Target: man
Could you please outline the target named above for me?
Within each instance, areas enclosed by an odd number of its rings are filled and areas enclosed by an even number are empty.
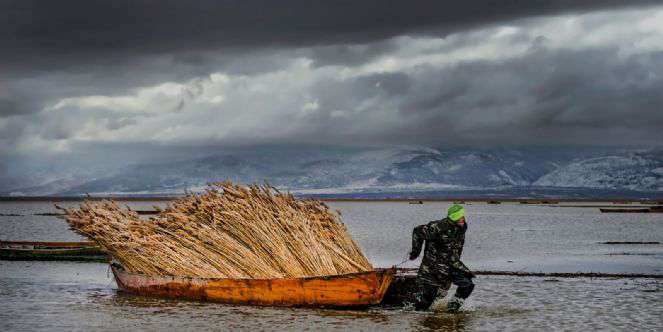
[[[447,312],[457,312],[466,298],[470,295],[474,288],[472,280],[475,276],[460,260],[467,228],[463,207],[459,205],[453,205],[448,210],[448,215],[446,219],[432,221],[425,225],[418,226],[413,230],[412,248],[409,259],[413,260],[418,257],[424,242],[425,242],[424,256],[417,275],[417,293],[415,297],[415,306],[417,310],[426,310],[431,306],[438,294],[438,290],[442,291],[441,297],[445,296],[452,282],[458,286],[455,295],[449,302],[447,306]]]

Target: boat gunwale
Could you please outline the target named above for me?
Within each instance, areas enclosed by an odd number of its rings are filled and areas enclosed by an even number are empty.
[[[150,275],[128,271],[120,264],[116,262],[111,262],[110,266],[113,271],[117,270],[124,274],[142,277],[145,278],[161,278],[180,279],[204,281],[205,282],[230,280],[237,281],[257,281],[255,282],[264,281],[287,280],[311,280],[316,279],[321,280],[340,279],[363,275],[368,275],[372,273],[387,273],[392,270],[395,275],[396,271],[396,268],[379,268],[368,271],[347,273],[345,274],[318,276],[295,277],[279,278],[215,278],[197,277],[187,276],[165,275]]]

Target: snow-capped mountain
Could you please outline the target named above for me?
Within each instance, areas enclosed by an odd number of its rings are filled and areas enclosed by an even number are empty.
[[[341,149],[310,148],[290,150],[266,149],[221,153],[215,155],[187,160],[131,165],[115,171],[92,175],[86,178],[64,177],[39,185],[16,189],[0,194],[55,195],[108,194],[181,194],[186,190],[201,191],[209,182],[227,179],[245,184],[266,181],[279,188],[302,193],[401,192],[407,191],[464,190],[541,187],[551,188],[620,189],[638,191],[663,191],[663,152],[659,150],[648,150],[554,148],[442,149],[408,147],[404,148]]]
[[[644,191],[663,191],[663,153],[649,152],[640,152],[621,155],[616,155],[592,158],[571,163],[557,169],[535,181],[532,185],[555,187],[575,187],[590,188],[625,189]]]

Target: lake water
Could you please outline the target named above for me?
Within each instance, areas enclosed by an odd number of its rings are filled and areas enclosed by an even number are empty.
[[[609,329],[661,330],[663,313],[662,279],[559,278],[480,276],[475,280],[477,287],[462,314],[452,315],[435,311],[422,313],[406,309],[374,309],[359,311],[264,308],[157,299],[134,296],[118,292],[105,264],[54,262],[0,262],[0,330],[98,330],[108,329],[131,330],[138,328],[153,330],[236,329],[259,330],[456,330]],[[632,273],[663,274],[663,245],[605,245],[606,241],[663,241],[663,214],[602,214],[595,208],[473,203],[466,205],[469,226],[463,259],[470,268],[477,270]],[[398,202],[330,202],[330,206],[341,211],[344,222],[374,266],[389,266],[401,262],[409,249],[411,231],[414,226],[442,216],[450,204],[442,202],[414,205]],[[33,215],[38,213],[56,212],[50,202],[0,202],[0,214],[19,214],[19,216],[0,216],[0,240],[74,241],[83,239],[66,228],[65,222],[55,217]],[[129,202],[133,209],[149,209],[154,205],[164,206],[165,202]],[[76,206],[75,202],[66,202],[62,206]],[[410,268],[419,262],[407,262]]]

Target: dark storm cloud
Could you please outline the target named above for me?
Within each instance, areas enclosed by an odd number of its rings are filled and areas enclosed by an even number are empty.
[[[524,144],[615,145],[660,145],[663,120],[663,76],[663,52],[657,51],[625,55],[619,47],[597,47],[573,49],[559,49],[547,46],[546,38],[534,37],[529,42],[529,50],[518,56],[499,60],[487,59],[464,61],[454,65],[442,66],[423,64],[402,72],[362,75],[351,79],[321,80],[310,91],[319,104],[318,112],[308,120],[296,139],[319,143],[326,142],[384,144],[418,144],[431,146]],[[513,36],[521,42],[525,37]]]
[[[434,28],[436,34],[449,32],[479,24],[544,14],[637,5],[658,2],[642,0],[635,1],[607,0],[585,1],[563,0],[511,1],[480,1],[476,0],[456,1],[317,1],[305,0],[273,1],[252,1],[248,0],[222,1],[215,0],[188,2],[177,0],[151,1],[146,0],[104,1],[42,1],[1,1],[0,40],[3,46],[0,55],[1,70],[17,69],[28,70],[74,67],[89,62],[102,66],[146,54],[176,53],[224,48],[230,49],[237,48],[300,46],[365,43],[414,31],[426,31]],[[345,53],[342,49],[335,52]]]
[[[414,2],[354,1],[197,1],[193,3],[175,0],[157,1],[41,1],[0,1],[0,117],[38,112],[51,100],[70,96],[102,94],[121,94],[135,87],[167,81],[182,81],[221,69],[230,73],[252,74],[273,69],[281,65],[284,58],[278,56],[278,49],[312,46],[307,55],[316,61],[316,65],[360,63],[392,49],[394,45],[382,39],[406,33],[445,34],[479,24],[544,14],[647,4],[657,1],[631,1],[627,3],[615,0],[585,1],[555,0],[490,2],[480,1],[420,1]],[[272,49],[269,55],[261,54],[257,50]]]
[[[401,141],[428,144],[444,143],[459,144],[536,144],[553,142],[567,144],[660,144],[660,130],[663,123],[663,94],[663,77],[651,74],[663,72],[663,52],[623,57],[617,48],[604,48],[585,50],[550,50],[541,48],[507,61],[479,61],[442,69],[425,66],[411,74],[411,81],[416,83],[403,98],[396,101],[402,121],[394,128],[383,130],[387,135],[373,133],[378,140],[390,140],[394,143]]]
[[[394,49],[395,46],[392,41],[387,40],[364,44],[338,44],[312,47],[310,57],[315,60],[315,64],[319,66],[330,65],[355,65],[367,62],[371,59],[390,51]]]
[[[623,40],[609,41],[567,50],[546,47],[546,38],[525,33],[541,22],[527,23],[513,20],[549,15],[648,5],[659,1],[428,1],[410,2],[358,1],[202,1],[191,3],[180,1],[0,1],[0,151],[16,149],[17,143],[48,150],[49,143],[85,140],[91,146],[108,142],[129,146],[171,139],[163,144],[220,145],[240,142],[293,144],[303,142],[338,144],[421,144],[602,143],[605,137],[613,143],[648,143],[656,140],[661,119],[661,78],[650,73],[663,71],[660,54],[644,49],[626,57],[618,53]],[[151,97],[149,107],[163,111],[145,115],[108,106],[85,107],[74,103],[54,112],[47,109],[65,98],[93,96],[137,98],[137,88],[154,87],[167,81],[187,85],[175,100]],[[468,49],[468,59],[444,65],[424,63],[403,69],[373,69],[362,75],[362,66],[382,57],[393,55],[403,61],[420,56],[453,54],[459,49]],[[226,87],[218,94],[226,99],[220,105],[203,109],[196,103],[210,86],[209,73],[229,74],[235,87]],[[494,34],[503,24],[517,25],[522,31],[500,40],[504,46],[473,60],[474,46],[493,43]],[[305,69],[291,67],[295,58],[305,58],[312,63],[301,76],[279,78],[280,73]],[[442,46],[420,48],[414,39],[446,37],[457,34]],[[501,57],[510,47],[530,43],[532,49],[523,55]],[[574,28],[593,35],[597,22],[585,22]],[[113,135],[132,127],[145,138]],[[256,87],[255,91],[270,91],[262,95],[247,95],[237,86]],[[331,74],[333,65],[343,65],[349,76]],[[476,26],[490,30],[471,33]],[[296,85],[298,79],[312,83]],[[227,123],[214,121],[222,116]]]

